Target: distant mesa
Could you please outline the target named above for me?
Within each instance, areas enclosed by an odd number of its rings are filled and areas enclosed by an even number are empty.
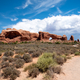
[[[48,42],[53,41],[51,42],[58,41],[68,41],[67,38],[67,36],[65,35],[62,36],[54,34],[51,34],[47,32],[43,32],[41,31],[38,33],[32,33],[28,31],[20,29],[21,30],[14,29],[16,28],[10,29],[12,28],[7,28],[6,30],[2,30],[1,34],[0,35],[0,42],[2,42],[9,43],[19,41],[17,42],[28,41],[34,41],[38,40],[46,42],[47,41]],[[74,41],[74,37],[72,34],[69,41]],[[49,38],[52,38],[50,41]],[[76,40],[79,41],[79,40],[80,39]]]

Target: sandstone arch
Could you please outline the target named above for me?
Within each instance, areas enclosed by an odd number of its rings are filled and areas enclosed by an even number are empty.
[[[17,31],[8,31],[7,33],[6,31],[5,38],[7,38],[12,39],[16,37],[21,36],[21,34]]]

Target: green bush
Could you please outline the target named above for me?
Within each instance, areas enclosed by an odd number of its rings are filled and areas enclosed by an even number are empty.
[[[67,59],[66,55],[62,55],[60,56],[64,58],[64,62],[68,61],[67,60]]]
[[[53,53],[42,53],[44,54],[40,57],[44,58],[48,58],[53,56]]]
[[[80,52],[75,52],[75,55],[80,55]]]
[[[60,44],[60,42],[55,42],[55,44]]]
[[[39,72],[38,68],[34,68],[32,69],[31,69],[28,71],[29,77],[33,77],[31,78],[38,77],[36,76],[40,73]]]
[[[24,72],[25,71],[29,70],[33,68],[37,68],[36,63],[35,65],[34,63],[24,68]]]
[[[23,57],[24,61],[27,63],[32,61],[32,59],[30,55],[28,54],[24,54]]]
[[[13,56],[15,54],[11,51],[7,51],[9,52],[5,52],[4,55],[5,56],[9,57],[7,56]]]
[[[3,69],[3,76],[6,78],[10,78],[10,80],[15,80],[18,76],[19,78],[20,73],[21,72],[17,70],[12,67],[5,67],[7,68]]]
[[[50,53],[45,53],[38,59],[37,66],[38,67],[40,71],[45,72],[48,68],[49,65],[53,63],[53,59],[51,55],[53,54]]]

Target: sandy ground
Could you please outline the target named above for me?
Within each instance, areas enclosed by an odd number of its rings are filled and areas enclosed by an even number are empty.
[[[73,58],[69,60],[65,63],[64,64],[62,67],[62,71],[62,72],[64,72],[59,75],[57,75],[57,80],[80,80],[80,56],[77,56],[73,57]]]
[[[74,56],[76,57],[72,57],[72,59],[68,59],[66,63],[64,63],[64,65],[62,67],[62,73],[59,75],[56,74],[56,75],[55,79],[52,80],[80,80],[80,56]],[[20,77],[16,77],[18,78],[15,80],[42,80],[44,75],[45,74],[40,74],[36,77],[38,78],[32,78],[34,79],[30,78],[27,77],[28,73],[23,71],[25,69],[21,68],[19,69],[21,72]],[[33,63],[36,63],[38,59],[39,58],[35,58],[34,60],[33,58],[33,62],[26,64],[23,66],[25,67]],[[9,80],[7,79],[0,79],[3,80]]]
[[[25,63],[23,67],[24,68],[19,69],[19,71],[21,71],[20,77],[19,78],[18,76],[16,80],[31,80],[33,79],[27,78],[28,74],[28,72],[25,72],[23,71],[25,67],[26,67],[33,63],[37,63],[38,59],[39,58],[34,58],[32,62],[28,63]]]

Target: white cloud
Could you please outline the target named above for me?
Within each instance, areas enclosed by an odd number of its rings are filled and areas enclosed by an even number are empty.
[[[30,0],[26,0],[26,1],[22,6],[18,7],[15,8],[17,9],[24,9],[30,5],[31,4],[32,4]]]
[[[77,12],[80,13],[80,11]]]
[[[66,16],[57,15],[59,16],[54,16],[43,19],[42,20],[38,19],[28,20],[30,19],[22,19],[22,21],[17,23],[17,24],[14,25],[9,25],[9,28],[11,26],[11,28],[21,29],[26,30],[32,32],[46,31],[54,34],[62,34],[60,35],[65,34],[69,35],[68,34],[70,35],[74,33],[80,33],[80,15],[76,15]]]
[[[13,18],[15,19],[10,18],[12,22],[13,21],[17,21],[19,19],[17,18]]]
[[[59,3],[64,0],[42,0],[40,1],[41,2],[37,1],[38,3],[34,8],[35,11],[36,9],[37,13],[40,13],[49,9],[50,8],[54,7]]]
[[[12,21],[17,21],[19,19],[17,18],[6,17],[5,15],[2,15],[4,18],[9,19]]]
[[[33,2],[32,6],[33,4],[33,8],[30,10],[31,11],[23,14],[25,15],[32,12],[36,12],[36,14],[38,14],[45,11],[50,10],[48,9],[55,7],[58,3],[58,6],[60,2],[65,0],[31,0],[31,2]]]
[[[68,11],[64,14],[67,14],[75,10],[76,9],[73,9]]]
[[[58,12],[61,13],[63,12],[57,7]]]

